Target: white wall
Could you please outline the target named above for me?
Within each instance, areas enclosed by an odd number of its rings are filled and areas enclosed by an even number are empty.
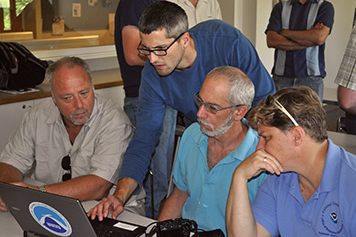
[[[327,75],[324,82],[325,87],[332,88],[338,88],[334,81],[347,45],[348,40],[352,29],[352,23],[354,15],[356,4],[355,0],[329,0],[334,5],[335,13],[335,20],[333,28],[331,34],[328,38],[326,42],[326,50],[325,54],[326,60],[326,67]]]

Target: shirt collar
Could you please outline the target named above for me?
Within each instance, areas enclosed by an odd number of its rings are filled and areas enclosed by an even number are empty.
[[[319,192],[326,192],[330,191],[336,187],[338,181],[338,177],[340,176],[339,170],[341,160],[340,159],[340,148],[333,143],[329,138],[328,141],[328,150],[326,159],[325,163],[321,180],[318,188]]]
[[[316,3],[321,0],[307,0],[306,3],[310,2],[311,3]],[[290,4],[291,3],[292,4],[296,3],[300,3],[300,1],[298,0],[291,0]]]
[[[188,5],[192,5],[192,3],[188,0],[177,0],[177,3],[180,4],[184,3]],[[208,2],[208,0],[200,0],[198,1]]]
[[[251,144],[253,144],[252,139],[259,139],[259,137],[257,134],[257,132],[247,125],[247,120],[244,118],[240,121],[249,128],[243,140],[239,146],[226,157],[224,158],[224,162],[231,162],[236,159],[240,160],[241,161],[245,159],[246,157],[241,158],[241,154],[248,154],[251,149]],[[199,148],[199,149],[206,150],[207,148],[207,142],[208,136],[200,132],[194,139],[194,140]],[[256,146],[258,142],[257,140],[256,144]]]

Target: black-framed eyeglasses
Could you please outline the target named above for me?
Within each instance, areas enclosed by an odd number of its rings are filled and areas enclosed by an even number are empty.
[[[62,181],[66,181],[71,179],[72,175],[71,174],[71,159],[69,155],[62,157],[62,161],[61,164],[63,169],[67,171],[68,171],[70,172],[66,172],[62,177]]]
[[[278,100],[271,95],[267,95],[264,101],[264,103],[268,106],[273,104],[279,109],[286,115],[288,116],[295,126],[299,126],[295,119],[293,117],[285,108]]]
[[[199,95],[199,92],[198,92],[194,94],[194,101],[196,105],[200,108],[203,104],[204,107],[209,113],[214,114],[215,114],[219,111],[227,109],[236,108],[242,106],[243,106],[243,104],[228,106],[230,107],[219,108],[216,106],[209,103],[207,103],[203,102],[203,101]]]
[[[144,48],[140,48],[142,44],[142,39],[140,42],[137,48],[138,51],[142,54],[147,56],[150,55],[151,52],[155,54],[157,56],[163,56],[167,55],[167,50],[186,32],[184,32],[180,34],[169,46],[164,49],[158,49],[152,50]]]

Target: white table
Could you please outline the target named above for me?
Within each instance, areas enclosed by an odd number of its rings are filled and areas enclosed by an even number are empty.
[[[23,232],[21,228],[13,217],[10,212],[1,212],[0,210],[0,236],[13,237],[18,237],[23,236]],[[120,220],[144,226],[148,226],[150,223],[154,222],[154,220],[126,211],[125,211],[121,213],[117,219]],[[82,204],[85,210],[88,211],[99,202],[95,201],[89,201],[87,202],[83,202]]]
[[[329,137],[333,142],[335,144],[342,147],[347,151],[351,153],[356,155],[356,135],[352,135],[344,133],[328,131],[328,135]]]

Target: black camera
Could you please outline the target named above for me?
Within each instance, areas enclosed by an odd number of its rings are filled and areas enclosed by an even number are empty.
[[[157,223],[157,237],[189,237],[191,233],[197,233],[197,223],[193,220],[185,219],[181,218],[177,218],[173,220],[172,219],[160,222]]]

